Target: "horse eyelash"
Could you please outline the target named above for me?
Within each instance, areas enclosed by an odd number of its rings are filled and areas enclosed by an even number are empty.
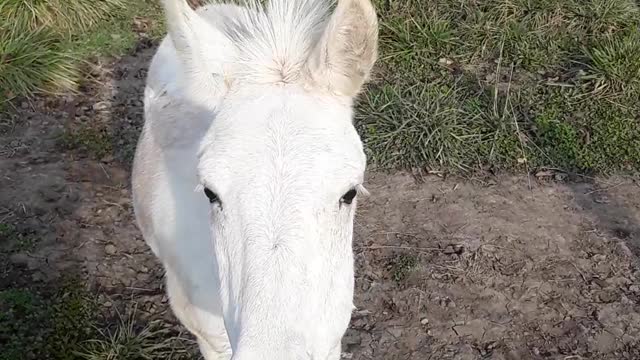
[[[370,192],[362,185],[360,184],[355,186],[355,189],[358,195],[367,196],[371,195],[370,194]]]

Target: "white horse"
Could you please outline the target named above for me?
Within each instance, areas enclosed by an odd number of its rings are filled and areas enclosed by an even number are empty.
[[[136,150],[132,182],[136,219],[145,239],[166,270],[167,290],[173,311],[182,323],[196,336],[204,358],[244,360],[336,360],[341,356],[341,342],[353,309],[354,274],[352,234],[356,197],[361,191],[366,162],[362,144],[352,124],[352,104],[371,71],[377,55],[377,18],[370,0],[339,0],[335,7],[327,0],[272,0],[263,7],[258,0],[245,7],[227,4],[208,5],[194,12],[184,0],[163,0],[169,32],[151,62],[145,93],[145,125]]]

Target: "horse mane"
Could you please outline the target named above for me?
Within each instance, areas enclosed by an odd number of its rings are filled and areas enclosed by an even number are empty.
[[[245,0],[242,7],[221,0],[220,6],[214,16],[200,16],[183,0],[163,0],[167,16],[167,24],[175,47],[196,88],[191,93],[214,92],[223,82],[219,81],[205,81],[212,75],[223,80],[226,85],[229,81],[244,80],[256,83],[292,83],[299,82],[318,86],[336,94],[356,96],[366,81],[377,56],[378,25],[374,7],[369,0],[341,0],[332,12],[336,0],[265,0]]]
[[[289,83],[296,82],[303,74],[303,69],[314,47],[318,42],[325,28],[335,2],[334,0],[267,0],[245,0],[242,4],[247,10],[241,12],[241,16],[231,19],[224,27],[224,31],[227,37],[233,41],[239,51],[236,60],[234,77],[264,83]]]

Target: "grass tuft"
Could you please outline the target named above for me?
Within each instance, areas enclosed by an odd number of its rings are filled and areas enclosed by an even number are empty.
[[[607,85],[616,90],[622,91],[629,90],[636,94],[640,86],[640,27],[634,27],[624,32],[605,36],[596,40],[591,46],[582,48],[582,51],[587,63],[590,76]]]
[[[186,339],[179,338],[171,335],[169,330],[163,327],[157,322],[153,322],[141,327],[136,324],[135,309],[126,318],[119,314],[119,321],[116,327],[105,330],[97,329],[98,335],[96,339],[85,341],[75,353],[79,358],[87,360],[117,360],[121,359],[134,360],[169,359],[187,359],[191,351],[184,347]]]
[[[34,31],[46,28],[59,34],[63,34],[87,31],[102,21],[110,19],[116,11],[123,9],[127,0],[6,0],[0,3],[0,15],[6,22],[10,32],[17,33],[27,30]]]
[[[20,96],[33,96],[36,92],[53,93],[67,92],[76,88],[80,78],[82,59],[95,55],[109,55],[121,53],[132,47],[135,42],[133,20],[137,15],[152,16],[159,13],[157,4],[151,4],[129,0],[0,0],[0,18],[4,19],[0,25],[0,97],[4,100]],[[149,29],[152,35],[157,35],[157,31]]]
[[[75,59],[62,48],[59,43],[47,30],[42,29],[29,32],[23,32],[16,34],[0,31],[0,88],[7,99],[17,95],[32,96],[36,90],[45,92],[68,91],[74,89],[78,78],[78,71],[75,65]]]

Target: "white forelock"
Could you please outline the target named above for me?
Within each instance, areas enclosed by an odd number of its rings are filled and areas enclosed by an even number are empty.
[[[263,1],[257,0],[247,0],[244,5],[248,10],[229,24],[225,24],[224,30],[226,34],[237,46],[239,50],[233,77],[257,82],[274,83],[293,83],[301,77],[304,66],[308,59],[313,48],[321,36],[329,17],[334,0],[271,0],[263,5]]]

